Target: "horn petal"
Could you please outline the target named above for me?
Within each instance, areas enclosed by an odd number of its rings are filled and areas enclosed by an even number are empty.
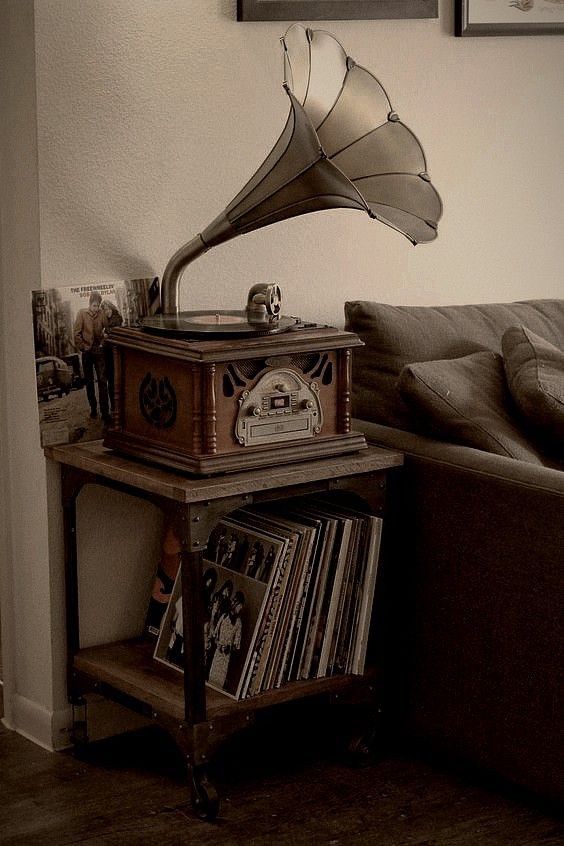
[[[298,100],[304,107],[313,125],[317,129],[339,97],[347,71],[347,55],[341,44],[329,33],[319,30],[305,30],[301,25],[294,25],[288,30],[283,39],[286,79]]]
[[[354,185],[363,197],[367,208],[374,217],[402,233],[415,244],[433,240],[437,235],[437,225],[442,213],[442,203],[428,176],[425,156],[420,143],[412,131],[399,120],[382,85],[371,73],[348,57],[339,42],[331,34],[318,30],[307,30],[295,23],[283,37],[288,85],[296,84],[296,96],[315,127],[321,145],[328,158]]]
[[[294,95],[286,88],[290,101],[291,107],[286,124],[279,138],[271,151],[253,176],[226,208],[226,214],[231,223],[236,227],[238,218],[248,213],[251,208],[273,194],[320,158],[322,154],[318,137]]]
[[[225,214],[237,235],[295,216],[313,211],[339,207],[354,208],[369,212],[369,208],[358,189],[342,171],[328,160],[320,145],[318,137],[305,110],[299,103],[291,91],[287,88],[291,108],[286,125],[279,139],[263,164],[227,208]],[[203,236],[208,244],[213,245],[204,232]]]
[[[377,174],[394,172],[421,173],[426,171],[426,162],[422,148],[415,136],[403,123],[387,121],[332,157],[332,161],[346,173],[351,180]]]

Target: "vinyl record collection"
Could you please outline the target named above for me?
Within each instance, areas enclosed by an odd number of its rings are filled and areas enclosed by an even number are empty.
[[[341,674],[362,674],[364,670],[378,562],[382,520],[341,499],[312,497],[241,509],[221,520],[210,536],[204,561],[205,653],[207,684],[234,698],[243,699],[291,682]],[[161,622],[154,658],[179,670],[183,669],[182,609],[179,571]]]

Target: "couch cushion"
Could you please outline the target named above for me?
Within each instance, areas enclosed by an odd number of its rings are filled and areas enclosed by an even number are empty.
[[[431,361],[410,364],[403,369],[399,381],[399,390],[406,401],[419,416],[430,433],[450,441],[501,455],[536,463],[543,464],[543,458],[514,422],[514,413],[506,383],[502,356],[490,351],[483,351],[455,359]]]
[[[518,408],[530,425],[536,429],[539,435],[548,438],[554,446],[564,453],[564,351],[523,326],[516,326],[508,328],[502,337],[502,348],[506,375],[510,392]]]
[[[508,304],[458,305],[441,307],[421,306],[395,306],[363,301],[352,301],[345,304],[346,328],[357,333],[365,343],[366,347],[355,349],[353,359],[353,413],[357,417],[414,431],[418,431],[417,420],[402,399],[397,389],[397,381],[402,368],[408,363],[460,357],[484,349],[501,353],[501,337],[507,328],[516,324],[522,324],[558,346],[564,342],[564,300],[533,300]]]

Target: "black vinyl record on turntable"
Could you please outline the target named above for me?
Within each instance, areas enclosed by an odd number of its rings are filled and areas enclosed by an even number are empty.
[[[249,291],[246,309],[242,311],[216,310],[188,311],[172,314],[154,315],[143,320],[142,327],[146,332],[177,338],[225,339],[277,334],[304,324],[298,318],[281,315],[281,291],[277,284],[259,284],[253,286]]]

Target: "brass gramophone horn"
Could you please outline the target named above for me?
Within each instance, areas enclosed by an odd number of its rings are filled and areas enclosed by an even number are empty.
[[[295,23],[283,38],[285,73],[284,86],[290,101],[290,110],[286,124],[277,142],[255,174],[227,207],[208,227],[177,251],[169,261],[163,274],[161,289],[161,307],[164,315],[178,315],[180,278],[187,265],[210,248],[239,235],[295,216],[331,208],[352,208],[361,210],[405,235],[413,244],[434,240],[442,210],[441,200],[428,177],[424,153],[417,138],[400,120],[378,80],[348,57],[340,43],[328,32],[306,29]],[[150,331],[153,318],[145,318],[143,326]]]

